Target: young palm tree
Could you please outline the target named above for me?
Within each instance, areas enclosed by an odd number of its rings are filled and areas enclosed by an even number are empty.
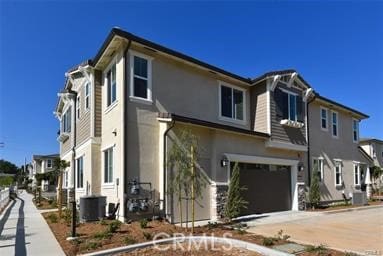
[[[67,162],[58,158],[57,157],[54,161],[53,166],[56,177],[58,177],[58,188],[57,199],[58,213],[60,219],[62,215],[62,194],[63,176],[63,172],[68,166],[69,168],[69,162]]]

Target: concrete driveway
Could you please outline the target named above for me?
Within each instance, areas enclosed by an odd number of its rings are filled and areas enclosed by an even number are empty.
[[[250,227],[248,231],[254,233],[266,236],[275,236],[281,228],[284,232],[292,237],[289,240],[304,244],[321,245],[344,251],[353,252],[363,255],[383,255],[383,207],[375,207],[343,212],[316,213],[306,212],[292,212],[276,214],[248,222]]]

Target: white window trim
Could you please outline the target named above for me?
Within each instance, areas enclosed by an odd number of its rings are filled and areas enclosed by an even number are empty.
[[[112,188],[114,187],[115,175],[114,176],[115,172],[115,144],[106,148],[102,149],[102,170],[102,187],[105,188]],[[114,150],[113,151],[113,157],[112,162],[113,160],[112,173],[112,182],[105,182],[104,178],[105,172],[105,152],[110,149]]]
[[[76,114],[76,120],[80,120],[81,118],[81,99],[80,94],[78,94],[76,100],[76,111],[75,116]]]
[[[324,182],[323,178],[324,180],[324,158],[322,157],[313,157],[312,161],[312,165],[314,168],[314,160],[316,160],[321,163],[319,167],[320,177],[321,178],[320,182],[322,183]]]
[[[79,156],[74,160],[76,160],[75,163],[75,183],[74,185],[76,189],[76,191],[81,192],[83,192],[85,189],[84,183],[85,179],[84,180],[85,175],[84,168],[84,162],[85,154],[83,154]],[[78,187],[77,185],[78,179],[77,180],[78,174],[78,159],[79,159],[82,158],[83,180],[83,184],[82,184],[83,186],[82,187]]]
[[[329,113],[328,108],[320,106],[320,114],[319,112],[320,118],[320,124],[321,130],[326,131],[328,131],[329,125],[328,118],[329,120],[328,115]],[[323,128],[322,125],[322,110],[325,110],[326,112],[326,128]]]
[[[343,173],[342,166],[342,161],[337,159],[334,159],[335,164],[334,165],[334,182],[336,187],[341,187],[343,184],[342,171]],[[336,178],[337,173],[336,168],[338,164],[339,166],[340,173],[340,177],[339,179],[340,183],[338,184],[337,185]]]
[[[91,102],[91,81],[90,83],[89,81],[85,83],[84,90],[84,96],[85,94],[84,101],[85,111],[89,111],[90,110]],[[86,94],[86,88],[88,85],[88,94]],[[88,99],[88,108],[86,105],[87,97]]]
[[[331,110],[331,134],[333,138],[337,138],[338,140],[339,136],[339,113],[337,111]],[[336,125],[336,130],[337,134],[336,137],[333,133],[333,124],[334,126],[333,119],[333,114],[335,113],[337,118],[335,119],[337,120]]]
[[[354,161],[353,168],[353,175],[354,185],[355,187],[359,187],[361,184],[360,168],[360,164],[359,163],[355,163]],[[359,183],[356,183],[355,176],[356,172],[355,171],[355,167],[357,167],[358,180],[357,182]]]
[[[52,168],[53,166],[53,160],[51,159],[47,159],[47,168]],[[50,162],[50,166],[49,164]]]
[[[247,93],[246,95],[246,90],[240,87],[233,85],[227,83],[222,81],[218,81],[218,101],[219,105],[218,107],[219,111],[219,115],[218,119],[222,121],[225,121],[243,125],[246,125],[247,121],[246,108],[247,108],[246,101]],[[221,87],[223,86],[228,87],[232,89],[235,89],[242,92],[243,94],[243,120],[222,116],[222,111],[221,104],[222,106],[221,97]]]
[[[354,118],[352,118],[352,139],[354,143],[358,143],[359,141],[359,120]],[[357,140],[354,139],[354,122],[358,123],[357,124],[356,130],[357,136]]]
[[[130,81],[130,87],[129,85],[130,92],[129,96],[130,100],[135,102],[147,104],[152,104],[152,61],[154,58],[150,56],[131,50],[129,50],[129,59]],[[147,78],[138,76],[139,78],[147,80],[147,98],[143,98],[135,96],[134,95],[134,76],[135,78],[134,71],[134,58],[135,56],[141,58],[146,59],[148,64],[148,76]]]
[[[109,108],[110,109],[114,108],[115,105],[117,105],[118,99],[117,94],[118,96],[118,88],[117,69],[117,56],[115,56],[111,61],[103,73],[104,87],[103,85],[105,91],[104,95],[105,103],[105,113],[109,112]],[[111,102],[111,103],[108,107],[108,82],[107,73],[112,69],[113,65],[115,65],[116,73],[116,97],[115,101]]]

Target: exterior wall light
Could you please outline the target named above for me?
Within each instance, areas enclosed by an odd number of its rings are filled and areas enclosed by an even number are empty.
[[[225,167],[229,165],[229,159],[228,161],[227,157],[224,157],[221,161],[221,166],[224,167]]]

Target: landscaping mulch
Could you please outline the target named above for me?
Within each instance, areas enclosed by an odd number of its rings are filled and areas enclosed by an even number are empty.
[[[129,224],[121,224],[120,228],[115,232],[109,234],[107,231],[113,221],[109,220],[105,220],[96,222],[82,223],[78,224],[76,231],[79,238],[74,241],[67,241],[66,239],[70,234],[70,217],[65,223],[65,218],[59,220],[51,217],[58,212],[51,212],[47,213],[42,213],[57,240],[67,255],[74,255],[119,247],[142,242],[152,241],[155,235],[161,233],[165,233],[170,236],[176,233],[182,233],[186,235],[191,235],[190,228],[187,230],[178,226],[172,225],[165,221],[149,221],[146,228],[141,227],[140,222],[136,221]],[[275,238],[279,235],[271,238],[267,238],[247,232],[243,230],[233,230],[232,227],[220,224],[214,224],[195,228],[194,235],[201,236],[201,235],[232,238],[267,246],[268,247],[290,243],[287,239]],[[252,252],[235,248],[228,252],[224,252],[221,250],[214,251],[212,247],[207,250],[197,250],[193,249],[186,251],[179,249],[162,252],[153,248],[145,248],[122,254],[125,255],[195,255],[201,256],[236,255],[259,255]],[[341,256],[346,254],[326,249],[321,255]],[[305,253],[299,255],[307,256],[314,255],[319,255],[315,252]],[[157,237],[157,239],[168,237],[163,237]]]
[[[55,201],[50,201],[44,198],[42,198],[39,203],[34,200],[33,201],[33,202],[35,205],[39,210],[56,209],[57,207],[57,205]]]
[[[327,206],[323,206],[319,208],[315,209],[307,209],[307,211],[322,212],[336,210],[348,209],[353,208],[358,208],[371,206],[378,205],[383,205],[383,202],[381,201],[372,201],[368,202],[368,205],[362,206],[357,206],[349,204],[350,205],[343,205]]]

